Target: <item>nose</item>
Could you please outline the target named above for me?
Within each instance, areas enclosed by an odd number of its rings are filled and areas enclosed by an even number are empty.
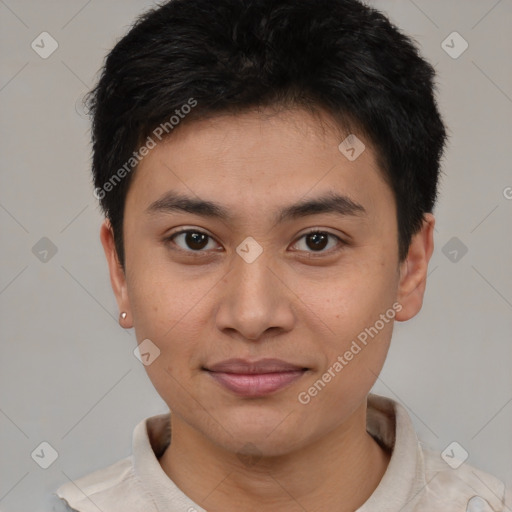
[[[218,329],[228,333],[233,336],[236,332],[241,339],[255,341],[262,339],[267,331],[273,331],[273,335],[291,330],[294,324],[295,318],[293,303],[294,294],[287,284],[286,279],[279,275],[267,254],[263,252],[256,260],[249,263],[235,254],[232,268],[225,278],[219,303],[216,313],[216,324]]]

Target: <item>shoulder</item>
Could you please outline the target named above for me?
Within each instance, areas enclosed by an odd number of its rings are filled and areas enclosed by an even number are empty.
[[[449,510],[445,506],[454,511],[469,512],[506,512],[512,507],[510,489],[506,489],[505,484],[494,476],[456,459],[455,454],[451,451],[445,455],[447,462],[443,459],[441,453],[421,446],[424,462],[426,485],[421,503],[426,503],[430,507],[435,507],[439,510]]]
[[[100,510],[107,512],[126,512],[126,510],[136,510],[142,512],[157,512],[134,471],[133,457],[129,456],[110,465],[62,485],[56,491],[57,496],[66,503],[70,510],[81,512],[96,512]]]

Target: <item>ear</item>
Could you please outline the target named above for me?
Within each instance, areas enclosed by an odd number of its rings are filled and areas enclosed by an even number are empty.
[[[431,213],[424,214],[424,220],[421,229],[412,237],[406,260],[400,264],[400,276],[398,288],[397,300],[402,306],[402,310],[397,313],[395,318],[399,321],[405,321],[415,316],[421,309],[426,285],[426,281],[429,261],[433,252],[434,246],[433,235],[434,231],[435,219]]]
[[[109,268],[111,284],[120,312],[127,312],[126,319],[120,321],[123,328],[130,328],[134,325],[131,324],[131,314],[126,282],[125,273],[120,263],[115,246],[113,230],[109,220],[105,219],[100,229],[100,238],[105,254]]]

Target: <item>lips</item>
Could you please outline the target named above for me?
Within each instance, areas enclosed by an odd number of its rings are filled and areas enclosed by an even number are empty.
[[[263,359],[253,362],[240,359],[229,359],[204,368],[215,381],[230,391],[240,396],[253,397],[259,397],[264,396],[282,389],[298,379],[304,375],[308,368],[277,359]]]
[[[207,370],[215,372],[242,374],[255,374],[276,373],[301,370],[305,369],[303,366],[292,364],[282,360],[276,359],[267,359],[269,358],[251,362],[241,359],[231,359],[217,363],[208,367]]]

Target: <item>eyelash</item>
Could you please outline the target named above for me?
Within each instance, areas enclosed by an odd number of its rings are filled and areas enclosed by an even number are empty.
[[[296,251],[299,252],[305,252],[311,258],[319,257],[323,255],[335,253],[342,249],[344,246],[348,245],[348,243],[336,235],[328,231],[318,229],[314,229],[301,235],[294,244],[294,245],[304,238],[311,235],[318,234],[325,234],[335,239],[341,247],[324,251]],[[186,229],[172,234],[164,239],[164,241],[167,245],[171,243],[175,245],[174,238],[181,234],[194,233],[204,235],[210,239],[214,239],[209,234],[197,229]],[[194,256],[195,257],[201,257],[208,251],[202,250],[187,250],[177,246],[177,248],[171,246],[171,249],[183,252]]]

